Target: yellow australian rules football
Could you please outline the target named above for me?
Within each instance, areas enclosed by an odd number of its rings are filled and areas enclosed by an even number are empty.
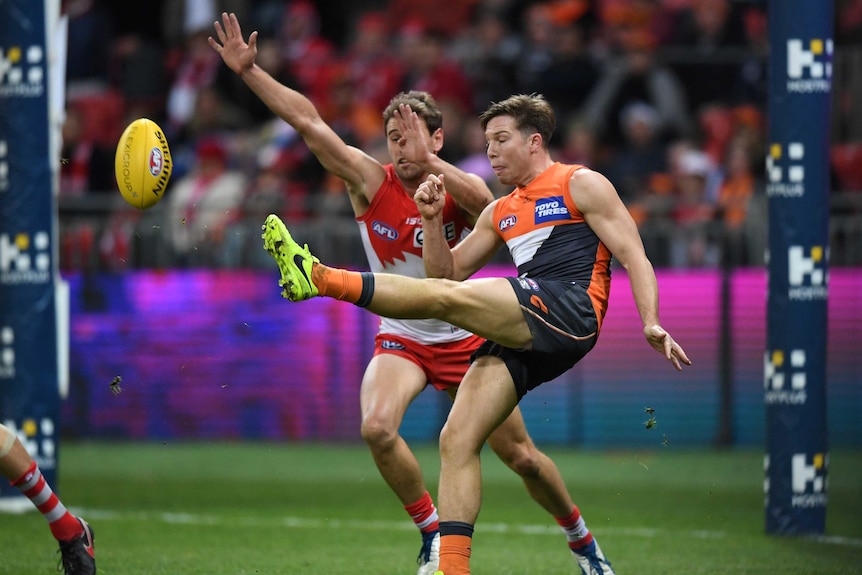
[[[115,158],[115,175],[118,187],[124,199],[135,208],[144,209],[152,207],[162,199],[172,172],[172,161],[167,140],[162,129],[152,120],[145,118],[133,120],[125,129],[118,141]]]

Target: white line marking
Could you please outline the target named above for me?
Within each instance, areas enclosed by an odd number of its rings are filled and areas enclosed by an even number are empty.
[[[99,509],[85,509],[77,508],[72,511],[89,520],[112,521],[130,520],[139,521],[155,521],[169,524],[192,525],[213,525],[257,527],[281,527],[303,529],[360,529],[382,531],[399,531],[416,530],[415,524],[405,521],[303,518],[297,517],[266,518],[250,516],[235,518],[190,513],[146,511],[127,512]],[[591,530],[598,535],[607,535],[648,538],[671,537],[688,537],[694,539],[721,539],[729,537],[729,532],[708,530],[675,530],[640,527],[610,527],[606,526]],[[561,535],[560,528],[554,525],[515,525],[504,523],[480,523],[476,528],[483,532],[504,534],[539,535]],[[843,546],[862,547],[862,539],[839,536],[816,536],[809,539],[820,543]]]

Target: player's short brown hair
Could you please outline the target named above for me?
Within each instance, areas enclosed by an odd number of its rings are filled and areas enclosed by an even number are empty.
[[[479,117],[482,129],[485,130],[489,121],[495,117],[504,116],[509,116],[514,119],[518,130],[525,136],[534,133],[539,133],[543,139],[543,147],[548,148],[551,137],[555,129],[555,114],[552,107],[541,94],[518,94],[498,102],[492,103]]]
[[[395,112],[401,104],[407,105],[425,122],[430,134],[434,134],[435,130],[442,128],[443,121],[442,112],[433,97],[427,91],[415,91],[402,92],[393,97],[383,112],[384,130],[389,121],[394,117]]]

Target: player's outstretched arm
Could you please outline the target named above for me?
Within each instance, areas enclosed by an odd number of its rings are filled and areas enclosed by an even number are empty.
[[[252,31],[246,44],[238,19],[234,13],[223,13],[221,22],[214,22],[216,38],[208,37],[209,44],[220,55],[227,66],[242,78],[252,91],[278,116],[296,129],[326,170],[344,180],[352,190],[363,187],[365,180],[379,174],[380,182],[384,176],[382,166],[376,161],[359,150],[349,146],[324,122],[315,106],[306,96],[280,83],[255,63],[258,33]]]
[[[428,174],[441,174],[445,176],[447,192],[451,195],[471,224],[474,224],[476,219],[485,207],[495,198],[482,177],[467,173],[439,157],[429,146],[429,142],[422,136],[423,132],[418,114],[406,105],[401,105],[394,115],[404,142],[403,152],[406,158],[420,166]]]
[[[627,271],[633,295],[643,326],[643,332],[649,344],[666,357],[680,371],[683,365],[692,365],[690,360],[683,349],[660,324],[658,288],[654,270],[646,255],[637,227],[613,186],[604,176],[591,170],[581,169],[573,174],[570,184],[570,192],[575,203],[584,215],[585,220],[618,261]]]

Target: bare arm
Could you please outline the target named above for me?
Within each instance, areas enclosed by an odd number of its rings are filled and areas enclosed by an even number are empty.
[[[644,335],[652,347],[664,355],[679,371],[683,364],[690,366],[691,362],[681,347],[661,326],[659,316],[658,287],[653,267],[646,255],[636,225],[612,185],[604,176],[591,170],[581,169],[574,173],[570,182],[570,193],[575,203],[583,214],[588,224],[628,273],[633,295],[643,326]]]
[[[454,248],[450,249],[445,237],[441,215],[445,201],[446,190],[443,185],[445,177],[432,175],[418,187],[414,197],[423,219],[423,260],[425,264],[426,276],[451,279],[458,281],[466,279],[486,264],[501,246],[503,242],[494,231],[491,218],[493,204],[488,205],[479,216],[471,233]]]
[[[246,84],[274,113],[297,130],[309,148],[326,170],[345,181],[352,196],[357,195],[370,200],[368,189],[372,195],[382,182],[385,175],[384,169],[377,161],[358,149],[347,145],[323,120],[312,102],[302,94],[278,82],[255,63],[257,52],[257,32],[251,32],[247,45],[243,39],[241,28],[235,14],[222,13],[222,23],[214,22],[218,42],[210,36],[208,41],[229,68],[242,78]]]
[[[429,146],[429,142],[422,136],[421,121],[416,113],[408,106],[401,105],[395,114],[399,130],[405,139],[404,152],[406,158],[420,166],[426,174],[444,175],[446,183],[446,190],[453,198],[461,211],[471,224],[475,224],[476,219],[485,207],[493,201],[493,195],[484,180],[475,174],[469,174],[440,158]],[[442,145],[442,140],[438,145]]]

